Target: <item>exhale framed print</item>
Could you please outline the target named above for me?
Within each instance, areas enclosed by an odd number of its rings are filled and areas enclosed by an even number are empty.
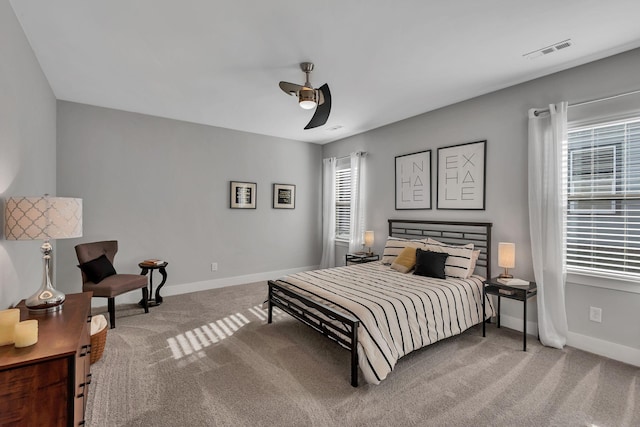
[[[256,201],[257,183],[230,181],[230,208],[235,209],[256,209]]]
[[[424,151],[395,157],[395,210],[423,209],[431,209],[431,150]]]
[[[452,146],[438,148],[437,167],[437,209],[485,210],[485,184],[486,170],[485,166],[486,152],[486,140]]]
[[[278,209],[295,209],[295,194],[296,186],[288,184],[273,184],[273,208]]]

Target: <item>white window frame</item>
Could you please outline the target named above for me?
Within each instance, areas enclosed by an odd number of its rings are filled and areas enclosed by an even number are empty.
[[[635,171],[628,169],[636,164],[636,159],[628,158],[629,151],[633,149],[637,151],[637,146],[630,146],[634,140],[629,140],[630,136],[627,130],[619,148],[615,144],[614,157],[614,176],[611,193],[605,192],[589,194],[583,200],[613,198],[611,212],[607,209],[586,209],[572,208],[571,203],[572,196],[576,196],[576,192],[571,188],[571,162],[570,155],[566,156],[565,170],[565,188],[567,199],[567,209],[565,209],[565,234],[569,237],[568,232],[569,214],[600,214],[607,215],[619,213],[626,215],[626,211],[615,204],[619,200],[625,203],[629,200],[638,200],[640,196],[635,188],[621,188],[615,186],[620,185],[617,174],[622,173],[624,176],[622,180],[626,187],[626,181]],[[640,294],[640,286],[638,286],[638,274],[610,269],[586,268],[581,268],[568,261],[565,266],[567,274],[567,282]],[[582,122],[577,126],[570,126],[569,133],[609,126],[624,124],[635,126],[640,122],[640,114],[628,117],[589,123]],[[619,155],[622,159],[622,163],[618,164],[616,160]],[[603,145],[586,148],[591,149],[609,146]],[[569,149],[569,137],[565,149]],[[633,234],[630,241],[636,238]],[[616,150],[623,149],[619,154]]]

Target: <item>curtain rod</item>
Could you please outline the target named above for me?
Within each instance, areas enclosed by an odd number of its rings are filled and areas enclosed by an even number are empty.
[[[613,99],[626,96],[635,94],[640,93],[640,88],[639,90],[635,90],[606,97],[589,100],[568,105],[569,107],[573,107],[585,105]],[[534,116],[538,116],[543,113],[549,112],[548,108],[544,109],[536,110],[534,112]]]
[[[349,155],[345,155],[347,156],[337,157],[336,156],[336,160],[340,160],[343,159],[348,158],[351,156]],[[367,155],[367,152],[365,151],[359,151],[355,153],[359,153],[363,155]]]

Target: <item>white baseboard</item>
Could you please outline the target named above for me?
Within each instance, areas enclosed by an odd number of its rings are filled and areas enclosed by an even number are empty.
[[[568,332],[567,345],[592,353],[629,364],[640,367],[640,349],[638,349],[615,343],[584,335],[572,332]]]
[[[511,316],[507,315],[500,315],[501,325],[514,330],[522,332],[523,328],[523,322],[521,318]],[[527,321],[527,334],[537,336],[538,327],[537,322]]]
[[[584,351],[592,353],[625,363],[640,367],[640,349],[635,348],[568,331],[567,345]],[[522,331],[522,319],[506,315],[501,315],[501,325],[518,331]],[[537,322],[527,321],[527,334],[537,336]]]
[[[282,270],[258,273],[248,275],[228,277],[190,283],[175,285],[165,285],[160,292],[163,297],[219,288],[276,279],[289,274],[318,269],[319,265]],[[131,292],[117,297],[116,304],[125,303],[136,303],[140,300],[141,296],[140,292]],[[96,298],[92,300],[92,307],[101,307],[107,305],[107,298]],[[265,299],[267,290],[265,286]]]

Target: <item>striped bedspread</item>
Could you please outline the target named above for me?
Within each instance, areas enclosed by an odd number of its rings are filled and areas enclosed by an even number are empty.
[[[304,272],[286,276],[278,280],[279,284],[331,307],[358,318],[361,323],[358,329],[358,347],[359,365],[367,382],[376,384],[385,379],[400,358],[412,351],[448,337],[456,335],[481,322],[482,312],[482,277],[476,276],[466,279],[438,279],[400,273],[378,262]],[[487,318],[495,314],[491,300],[487,299]]]

